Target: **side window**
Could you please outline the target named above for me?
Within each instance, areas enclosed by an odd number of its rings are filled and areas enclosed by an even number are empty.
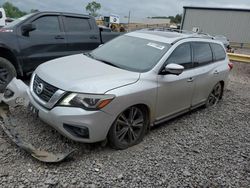
[[[213,43],[210,44],[213,52],[214,57],[214,61],[218,61],[223,60],[226,58],[226,54],[224,49],[221,45]]]
[[[32,22],[32,23],[36,25],[36,29],[35,31],[43,32],[48,33],[59,33],[60,31],[59,21],[57,16],[44,16],[42,17],[41,17]]]
[[[89,19],[82,18],[70,17],[65,17],[65,28],[67,32],[82,32],[91,30],[90,24],[89,23]]]
[[[196,66],[200,66],[211,63],[213,61],[212,52],[209,44],[204,42],[195,42],[193,43],[192,43],[194,59],[194,62]]]
[[[191,52],[191,48],[189,43],[184,43],[177,47],[170,56],[167,61],[167,64],[173,63],[181,65],[186,69],[192,68],[192,63]]]
[[[0,20],[3,16],[3,14],[0,10]]]

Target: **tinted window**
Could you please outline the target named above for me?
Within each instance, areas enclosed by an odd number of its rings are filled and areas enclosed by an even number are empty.
[[[191,51],[190,44],[188,43],[184,43],[186,44],[183,44],[177,47],[168,59],[167,61],[168,65],[170,63],[174,63],[184,66],[185,69],[192,68],[192,66]]]
[[[224,49],[221,45],[212,43],[211,46],[213,53],[214,57],[214,61],[224,60],[226,58],[226,54]]]
[[[193,48],[194,60],[195,65],[202,65],[207,64],[211,62],[212,62],[212,52],[209,44],[207,43],[200,42],[196,42],[192,44]]]
[[[89,19],[80,18],[70,17],[66,17],[65,19],[65,23],[66,31],[69,32],[80,32],[92,30],[91,29],[89,22]]]
[[[3,16],[2,12],[0,10],[0,18],[4,17]]]
[[[58,18],[57,16],[43,16],[45,17],[41,17],[34,21],[33,20],[33,24],[37,25],[36,26],[36,30],[34,31],[37,31],[49,33],[56,33],[60,32],[60,28]]]

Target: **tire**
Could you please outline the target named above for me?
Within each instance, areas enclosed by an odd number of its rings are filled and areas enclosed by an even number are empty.
[[[10,61],[4,58],[0,57],[0,93],[4,92],[4,91],[6,87],[13,78],[17,76],[17,74],[15,68],[11,63]]]
[[[141,142],[143,139],[147,130],[149,122],[148,114],[146,109],[140,106],[132,106],[123,111],[121,114],[119,114],[117,118],[110,128],[108,135],[108,141],[112,148],[120,150],[128,148]]]
[[[205,107],[215,106],[219,101],[220,100],[221,100],[223,92],[223,88],[221,83],[217,83],[214,87],[212,91],[209,95],[208,99],[207,99]]]

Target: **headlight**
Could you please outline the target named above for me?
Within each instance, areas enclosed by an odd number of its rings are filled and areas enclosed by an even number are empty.
[[[113,95],[102,95],[82,94],[72,93],[68,95],[60,102],[61,107],[62,106],[70,106],[83,108],[89,110],[97,110],[101,109],[107,105],[112,101],[115,96]]]

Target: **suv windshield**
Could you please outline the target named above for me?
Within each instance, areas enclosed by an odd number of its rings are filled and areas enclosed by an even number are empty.
[[[35,13],[30,13],[32,14],[28,14],[24,16],[17,19],[5,26],[3,27],[6,28],[11,28],[15,26],[24,20],[28,18],[34,14]]]
[[[144,72],[148,71],[154,67],[165,53],[167,52],[171,45],[166,43],[163,43],[156,41],[129,36],[124,35],[117,38],[107,43],[101,47],[96,49],[90,53],[91,57],[92,57],[105,63],[127,70],[131,71],[140,72]]]

